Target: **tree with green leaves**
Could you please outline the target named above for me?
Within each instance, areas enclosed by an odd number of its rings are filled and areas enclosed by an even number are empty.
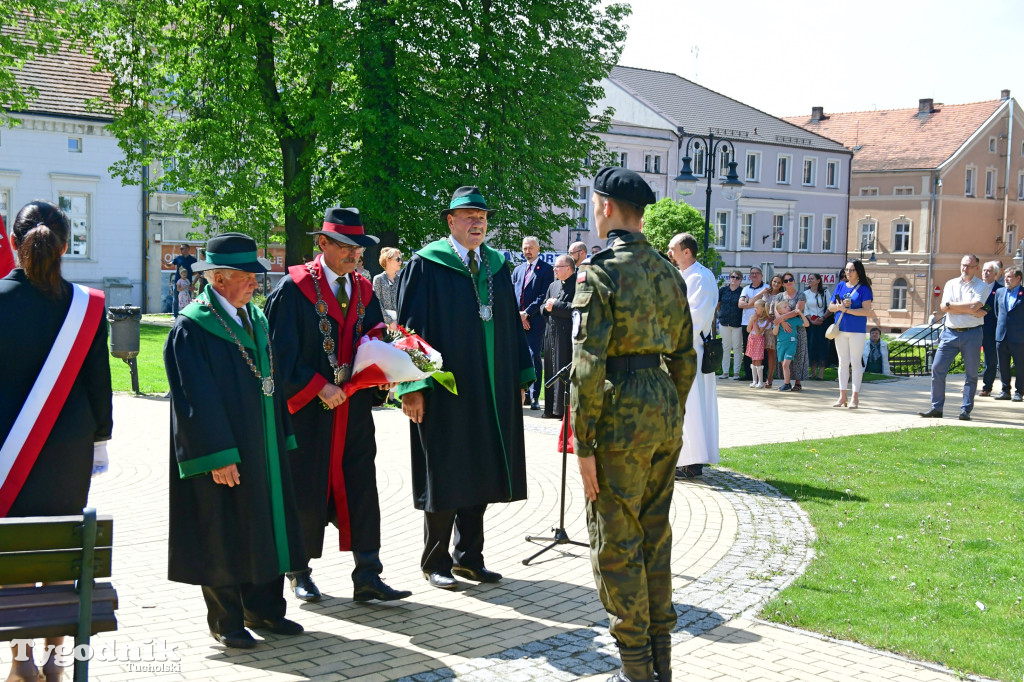
[[[702,248],[705,241],[705,219],[698,210],[683,202],[666,197],[645,208],[643,232],[649,242],[659,251],[666,252],[673,236],[680,233],[688,232],[697,240],[700,251],[697,255],[697,260],[716,274],[720,273],[723,262],[716,250],[709,245],[706,253]],[[714,229],[708,226],[709,231]]]
[[[11,124],[17,119],[12,119],[9,112],[26,111],[31,101],[39,94],[33,88],[21,86],[16,75],[28,62],[38,56],[54,53],[60,45],[60,26],[55,19],[56,11],[60,3],[56,0],[3,0],[0,4],[0,123]]]
[[[502,211],[494,223],[499,244],[514,245],[527,233],[543,238],[572,221],[553,208],[572,205],[575,179],[584,173],[586,157],[603,149],[598,133],[608,125],[610,112],[591,112],[602,93],[598,83],[619,57],[628,8],[592,0],[457,0],[435,4],[408,0],[190,0],[93,2],[76,0],[83,28],[80,36],[114,78],[112,96],[118,115],[112,127],[126,155],[114,170],[127,182],[139,182],[141,168],[155,159],[167,161],[161,181],[192,193],[187,209],[201,224],[225,226],[261,237],[272,225],[284,222],[287,264],[299,263],[312,249],[311,231],[328,205],[359,206],[369,231],[382,236],[382,244],[415,247],[445,231],[438,215],[456,186],[476,183]]]

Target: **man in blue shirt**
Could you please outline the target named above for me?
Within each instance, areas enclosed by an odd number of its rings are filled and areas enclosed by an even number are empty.
[[[997,351],[999,358],[999,372],[1003,392],[995,398],[999,400],[1010,400],[1011,359],[1017,368],[1016,389],[1011,400],[1018,402],[1022,402],[1022,380],[1020,375],[1024,358],[1024,288],[1022,288],[1022,269],[1016,266],[1005,269],[1005,287],[999,291],[996,300],[996,329],[995,334]]]

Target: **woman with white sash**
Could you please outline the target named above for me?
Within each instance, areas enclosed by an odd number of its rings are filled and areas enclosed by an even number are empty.
[[[0,517],[55,516],[80,514],[86,505],[95,455],[105,459],[105,443],[112,431],[112,397],[102,292],[69,283],[61,277],[61,259],[71,232],[68,217],[55,204],[36,200],[19,211],[11,230],[20,265],[0,281],[0,356],[4,361],[4,375],[0,387]],[[37,680],[37,672],[31,656],[26,661],[13,661],[9,680]],[[43,670],[47,680],[59,680],[62,670],[51,656]],[[59,645],[64,638],[46,638],[46,644]]]

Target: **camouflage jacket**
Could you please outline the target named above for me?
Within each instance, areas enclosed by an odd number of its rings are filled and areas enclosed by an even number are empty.
[[[592,457],[597,450],[622,450],[641,447],[681,437],[684,405],[696,372],[696,354],[692,346],[693,333],[684,280],[679,271],[650,245],[641,233],[632,233],[616,238],[611,246],[590,257],[580,268],[573,304],[573,365],[571,377],[571,409],[577,457]],[[664,366],[629,372],[606,373],[606,360],[610,357],[661,353]]]

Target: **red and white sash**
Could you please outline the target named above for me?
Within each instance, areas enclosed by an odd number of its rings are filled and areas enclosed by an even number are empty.
[[[104,296],[102,292],[73,283],[71,303],[68,312],[46,360],[30,392],[0,450],[0,518],[6,517],[23,486],[57,418],[78,375],[103,316]]]

